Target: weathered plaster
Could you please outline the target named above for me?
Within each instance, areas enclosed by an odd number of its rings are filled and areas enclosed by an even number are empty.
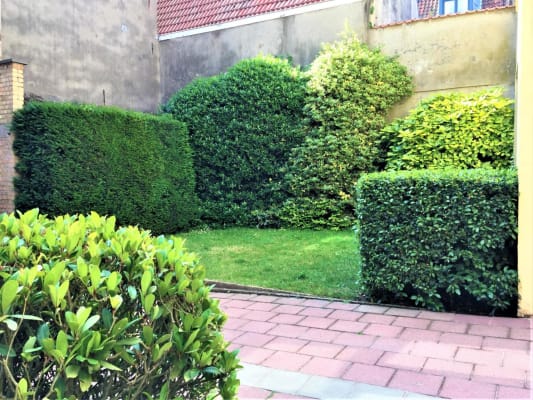
[[[514,8],[508,8],[416,21],[406,24],[370,29],[368,37],[370,46],[380,46],[386,54],[397,56],[400,62],[408,67],[409,72],[413,75],[416,88],[414,96],[393,110],[392,116],[402,115],[415,106],[420,99],[439,92],[456,91],[470,91],[493,86],[503,86],[510,97],[514,97],[514,87],[516,51],[516,14]]]
[[[159,97],[159,46],[156,37],[156,0],[96,0],[88,1],[66,0],[41,0],[37,1],[11,0],[1,2],[2,54],[4,58],[13,58],[28,63],[25,73],[26,93],[47,99],[76,101],[86,103],[105,104],[151,112],[157,108]]]
[[[316,57],[322,43],[337,40],[345,26],[350,26],[365,42],[367,31],[367,14],[364,0],[354,0],[353,4],[342,5],[328,9],[245,25],[229,29],[161,41],[161,76],[162,100],[166,101],[174,93],[195,78],[201,76],[211,76],[223,72],[240,60],[262,54],[291,56],[296,64],[307,65]]]

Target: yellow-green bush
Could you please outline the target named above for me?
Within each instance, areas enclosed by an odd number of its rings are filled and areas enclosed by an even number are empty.
[[[387,158],[387,169],[402,170],[451,167],[468,169],[485,167],[506,168],[512,166],[514,131],[514,111],[512,105],[513,101],[502,96],[502,89],[492,89],[469,93],[455,93],[443,94],[424,100],[404,118],[395,121],[383,130],[383,134],[390,139],[390,148]]]
[[[307,136],[304,143],[292,150],[286,176],[286,186],[289,196],[281,211],[281,217],[285,224],[301,228],[346,228],[354,223],[353,197],[354,185],[361,173],[377,170],[383,166],[385,156],[382,145],[380,131],[384,127],[386,114],[393,104],[412,92],[412,80],[405,67],[396,60],[383,54],[379,49],[372,49],[357,40],[354,34],[348,32],[337,42],[325,44],[311,66],[306,91],[305,107]]]
[[[104,218],[93,212],[88,216],[61,216],[49,220],[35,209],[19,216],[4,214],[0,216],[0,303],[0,397],[23,399],[195,399],[213,398],[219,394],[224,400],[234,398],[238,384],[236,377],[237,360],[235,352],[229,352],[220,330],[226,319],[204,283],[205,270],[194,255],[187,252],[182,240],[151,236],[149,232],[133,227],[115,228],[115,217]]]

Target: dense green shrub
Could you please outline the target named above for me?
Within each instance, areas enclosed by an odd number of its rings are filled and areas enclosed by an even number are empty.
[[[220,394],[223,399],[234,398],[237,387],[236,370],[238,363],[235,352],[229,353],[220,330],[226,318],[219,309],[218,302],[209,298],[209,289],[204,283],[205,270],[196,257],[183,249],[183,240],[149,236],[149,232],[133,227],[115,229],[115,217],[104,218],[93,212],[88,216],[60,216],[51,221],[34,209],[18,217],[6,214],[0,215],[0,263],[0,298],[2,310],[0,318],[0,390],[2,398],[32,399],[201,399]]]
[[[375,300],[390,301],[405,301],[409,299],[416,304],[439,310],[443,308],[465,311],[490,312],[507,309],[515,300],[517,287],[516,254],[517,204],[518,193],[516,170],[477,169],[473,170],[428,170],[374,173],[361,177],[357,185],[357,215],[359,222],[362,279],[367,291]]]
[[[185,126],[169,118],[160,117],[97,106],[37,102],[28,104],[14,115],[12,127],[15,135],[14,150],[18,160],[16,168],[19,176],[15,181],[16,197],[16,209],[25,210],[38,206],[42,211],[54,215],[70,213],[86,213],[94,210],[102,214],[115,215],[120,224],[138,224],[143,227],[158,232],[173,232],[187,226],[197,211],[194,190],[194,173],[192,167],[192,157]]]
[[[385,124],[385,116],[391,106],[412,92],[412,81],[405,68],[394,59],[386,56],[379,49],[371,49],[357,40],[354,34],[345,33],[341,41],[330,44],[325,44],[310,68],[306,94],[306,124],[308,134],[304,143],[293,151],[287,174],[287,188],[292,198],[284,205],[281,215],[286,224],[302,228],[344,228],[353,224],[353,187],[361,173],[377,170],[384,165],[384,152],[379,133]]]
[[[288,159],[290,150],[303,141],[302,115],[305,81],[300,70],[291,66],[287,60],[263,56],[239,62],[225,73],[215,77],[197,79],[175,94],[162,109],[188,124],[191,145],[195,154],[194,160],[198,195],[201,201],[201,215],[204,222],[214,225],[256,225],[258,216],[263,219],[271,206],[281,203],[285,198],[279,187],[282,179],[282,169]]]
[[[390,149],[387,159],[387,168],[397,170],[453,167],[466,169],[483,167],[506,168],[512,165],[514,130],[514,111],[512,105],[513,101],[502,96],[502,89],[491,89],[470,93],[455,93],[443,94],[424,100],[403,119],[396,120],[382,131],[390,138]]]

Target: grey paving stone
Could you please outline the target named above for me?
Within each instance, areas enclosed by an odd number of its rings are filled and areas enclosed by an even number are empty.
[[[241,380],[241,384],[258,387],[270,390],[274,392],[278,392],[290,394],[298,394],[299,390],[305,385],[310,378],[310,375],[289,371],[280,370],[266,367],[243,363],[240,364],[244,367],[239,373],[239,379]]]
[[[370,400],[393,399],[407,399],[411,400],[426,399],[437,399],[437,397],[428,396],[395,389],[387,388],[344,380],[311,375],[242,363],[243,369],[239,371],[239,378],[242,385],[256,387],[269,390],[274,392],[314,398],[324,400]]]

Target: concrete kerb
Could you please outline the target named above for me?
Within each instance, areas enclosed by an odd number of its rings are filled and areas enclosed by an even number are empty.
[[[212,286],[212,292],[257,295],[265,295],[277,297],[290,297],[314,300],[319,300],[344,303],[349,304],[369,305],[385,307],[397,309],[404,309],[420,311],[424,311],[424,309],[401,305],[381,303],[374,303],[360,299],[348,300],[336,298],[324,297],[297,292],[286,291],[275,289],[265,288],[257,286],[243,285],[234,283],[210,280],[205,280],[206,285]]]
[[[275,369],[246,363],[242,363],[243,369],[239,371],[238,377],[243,385],[264,389],[278,393],[296,396],[304,396],[322,400],[371,400],[394,399],[438,399],[440,398],[405,391],[339,379],[310,375],[298,372]]]

